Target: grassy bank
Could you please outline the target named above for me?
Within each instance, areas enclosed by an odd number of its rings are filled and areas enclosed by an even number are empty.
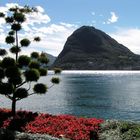
[[[138,122],[125,121],[111,120],[105,120],[107,121],[103,121],[105,122],[101,124],[101,129],[99,135],[99,139],[102,140],[140,140],[140,123]]]

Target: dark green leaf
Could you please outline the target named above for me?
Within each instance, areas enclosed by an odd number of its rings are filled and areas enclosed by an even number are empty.
[[[32,70],[27,70],[25,73],[26,82],[27,81],[37,81],[39,79],[40,75],[39,71],[36,69],[30,69]]]
[[[44,94],[47,92],[47,86],[41,83],[39,83],[35,85],[33,89],[35,93]]]

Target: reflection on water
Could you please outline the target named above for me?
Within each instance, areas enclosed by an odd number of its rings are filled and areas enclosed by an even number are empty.
[[[84,116],[102,118],[107,119],[114,118],[112,119],[135,120],[140,121],[140,72],[134,71],[136,72],[126,71],[72,71],[74,72],[69,71],[65,71],[60,75],[61,83],[50,89],[46,95],[40,95],[42,96],[37,95],[21,100],[17,105],[17,109],[26,109],[34,111],[42,112],[46,112],[54,114],[71,114],[80,116]],[[11,104],[10,101],[5,99],[4,97],[0,96],[0,106],[5,108],[5,106],[10,108]],[[49,83],[51,76],[50,72],[49,76],[41,78],[40,81],[45,83]]]

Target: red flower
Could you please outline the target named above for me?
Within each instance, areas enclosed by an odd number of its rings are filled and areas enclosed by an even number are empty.
[[[104,120],[93,118],[79,118],[74,116],[68,115],[58,115],[56,116],[48,114],[42,114],[44,113],[39,114],[25,111],[18,111],[16,116],[14,119],[10,118],[11,114],[10,115],[10,110],[4,109],[0,109],[0,121],[2,121],[3,122],[2,127],[6,128],[10,128],[15,129],[21,131],[33,133],[48,134],[56,137],[60,137],[62,136],[66,138],[69,138],[73,140],[90,140],[90,131],[94,131],[98,132],[99,126],[103,121]]]

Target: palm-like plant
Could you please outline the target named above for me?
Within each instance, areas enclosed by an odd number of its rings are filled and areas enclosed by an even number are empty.
[[[36,83],[33,88],[34,93],[30,93],[30,88],[31,88],[30,84],[33,82],[37,82],[39,80],[40,76],[46,76],[47,74],[47,69],[41,66],[44,64],[47,65],[48,61],[47,57],[36,52],[31,53],[31,57],[24,55],[19,56],[19,53],[22,49],[22,47],[27,47],[30,45],[31,41],[27,38],[20,39],[19,37],[19,33],[22,29],[22,25],[26,20],[26,15],[33,12],[37,12],[37,8],[30,8],[29,6],[19,7],[15,6],[17,7],[10,8],[8,12],[11,14],[7,14],[7,18],[5,14],[1,13],[0,14],[0,18],[4,18],[7,24],[11,26],[11,29],[5,39],[5,42],[11,46],[10,51],[11,53],[15,54],[15,59],[14,59],[10,57],[4,57],[0,63],[0,94],[4,95],[12,101],[12,111],[13,117],[16,113],[16,102],[22,99],[32,95],[35,94],[44,94],[46,93],[48,88],[46,84],[40,83]],[[59,78],[53,77],[51,81],[53,85],[59,83]],[[3,56],[7,54],[7,53],[4,49],[0,49],[0,56]],[[34,37],[33,41],[37,42],[41,40],[40,37]],[[29,84],[29,89],[21,87],[26,83]],[[21,69],[26,66],[26,69]],[[7,81],[4,80],[6,77]]]

